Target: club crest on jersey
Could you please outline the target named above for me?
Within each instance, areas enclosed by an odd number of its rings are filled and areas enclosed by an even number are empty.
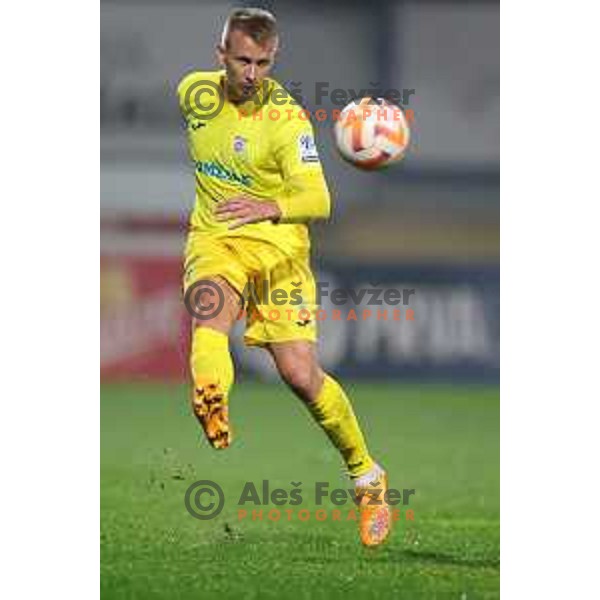
[[[233,151],[239,154],[245,152],[246,148],[247,140],[241,136],[237,135],[234,138],[233,145]]]
[[[309,134],[302,134],[298,139],[298,145],[300,160],[305,163],[314,163],[319,162],[319,158],[315,142],[313,136]]]

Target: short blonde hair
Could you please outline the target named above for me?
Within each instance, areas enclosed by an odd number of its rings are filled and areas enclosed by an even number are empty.
[[[276,20],[272,13],[266,10],[258,8],[241,8],[233,10],[228,17],[224,27],[221,39],[221,44],[223,48],[227,47],[229,34],[233,31],[241,31],[252,38],[258,44],[262,44],[267,41],[278,37]]]

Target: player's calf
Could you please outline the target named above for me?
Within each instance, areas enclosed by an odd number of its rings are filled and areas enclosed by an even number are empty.
[[[194,384],[192,403],[193,412],[200,423],[210,444],[215,448],[220,449],[226,448],[230,445],[232,436],[229,421],[228,394],[234,378],[233,365],[229,350],[229,342],[227,334],[207,327],[196,327],[193,333],[191,359],[191,366]]]
[[[272,343],[268,348],[275,361],[276,366],[282,379],[295,394],[308,404],[314,403],[323,384],[324,374],[316,359],[316,352],[314,344],[304,341],[289,341],[291,342]]]

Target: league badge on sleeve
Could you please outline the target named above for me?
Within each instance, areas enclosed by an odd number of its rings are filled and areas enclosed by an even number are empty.
[[[317,148],[313,136],[310,134],[302,134],[298,139],[298,144],[300,159],[303,163],[319,163],[319,158]]]

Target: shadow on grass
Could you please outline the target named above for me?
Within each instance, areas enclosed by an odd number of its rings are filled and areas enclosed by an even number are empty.
[[[390,547],[387,552],[381,554],[377,557],[381,560],[393,560],[397,562],[426,563],[442,565],[464,566],[474,568],[491,568],[498,569],[500,565],[500,560],[491,558],[472,558],[464,557],[438,552],[420,552],[408,549],[398,551]]]

